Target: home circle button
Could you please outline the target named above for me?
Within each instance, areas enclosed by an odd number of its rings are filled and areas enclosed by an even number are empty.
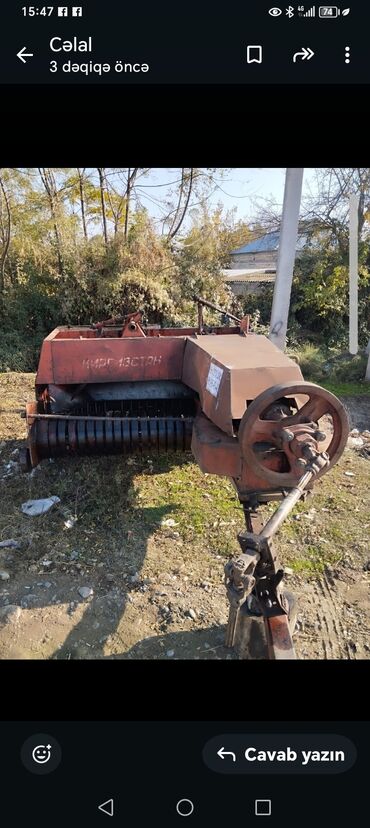
[[[192,801],[188,799],[184,798],[179,800],[176,805],[176,809],[177,813],[181,816],[190,816],[194,811],[194,805]]]

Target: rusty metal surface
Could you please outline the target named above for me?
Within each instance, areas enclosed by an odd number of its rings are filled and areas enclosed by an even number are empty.
[[[122,338],[122,326],[113,325],[109,325],[105,323],[97,323],[90,326],[60,326],[52,331],[44,340],[44,342],[51,341],[58,339],[68,339],[79,340],[109,338]],[[148,336],[157,338],[168,337],[176,338],[180,337],[193,337],[199,335],[199,327],[161,327],[157,325],[142,326],[142,330],[147,338]],[[204,335],[239,335],[242,328],[243,319],[240,324],[228,327],[221,325],[206,325]]]
[[[34,415],[37,415],[38,411],[38,405],[35,401],[26,405],[26,416],[28,432],[29,463],[33,467],[37,466],[39,462],[38,450],[35,431],[34,426],[35,422]]]
[[[143,329],[142,320],[143,315],[141,311],[137,311],[139,312],[132,313],[126,316],[123,327],[122,332],[122,337],[146,337]]]
[[[272,538],[303,494],[313,477],[317,476],[330,462],[328,454],[315,452],[308,441],[310,461],[296,486],[286,496],[275,512],[257,534],[256,518],[252,503],[243,502],[247,528],[237,536],[243,553],[234,557],[225,565],[225,581],[230,607],[225,646],[234,646],[238,625],[238,621],[242,608],[245,612],[241,619],[245,627],[248,615],[264,618],[269,657],[273,659],[295,659],[295,654],[291,636],[294,627],[296,614],[296,602],[293,596],[283,591],[284,570],[279,566]]]
[[[260,557],[259,553],[253,549],[234,558],[227,562],[224,568],[225,584],[230,607],[225,639],[225,646],[230,648],[234,645],[238,619],[241,607],[251,593],[255,586],[256,580],[253,574]]]
[[[322,436],[317,427],[317,421],[327,413],[332,417],[333,431],[331,439],[326,449],[330,462],[322,467],[317,476],[324,474],[340,457],[347,442],[349,430],[348,418],[343,405],[335,396],[326,390],[312,383],[301,382],[274,386],[268,389],[250,404],[241,421],[239,429],[239,438],[243,460],[243,469],[242,478],[247,482],[250,471],[271,486],[282,487],[295,487],[308,463],[308,451],[318,452]],[[269,469],[256,451],[257,446],[265,441],[270,443],[284,453],[286,462],[279,471]],[[275,402],[283,398],[295,400],[305,395],[309,398],[293,415],[282,417],[279,421],[270,418],[268,412]]]
[[[58,385],[131,380],[138,381],[145,379],[181,379],[183,359],[186,339],[197,336],[197,328],[142,328],[134,318],[126,324],[123,333],[121,328],[103,328],[80,326],[72,327],[64,326],[56,329],[44,339],[41,350],[36,381],[36,385],[40,386],[50,384]],[[240,338],[240,327],[213,327],[211,337],[224,336],[228,341],[235,337]],[[135,325],[135,329],[130,329],[130,325]]]
[[[233,420],[241,419],[246,409],[247,401],[252,400],[267,388],[277,383],[302,380],[302,375],[298,365],[287,357],[264,336],[252,334],[246,336],[200,336],[186,341],[183,365],[182,380],[199,394],[202,410],[213,422],[229,435],[234,435]]]
[[[181,380],[185,338],[145,338],[140,336],[136,338],[112,338],[62,339],[58,337],[43,343],[37,375],[36,384],[40,385],[52,383],[56,385],[124,381],[135,381],[160,379]]]
[[[170,337],[179,336],[192,337],[199,336],[199,328],[163,328],[159,329],[147,327],[148,328],[144,328],[146,336],[163,337]],[[228,327],[210,325],[204,326],[204,331],[203,335],[210,335],[214,336],[216,335],[229,336],[240,335],[242,328],[243,319],[240,326],[237,325]]]
[[[248,618],[263,618],[266,634],[269,657],[275,659],[295,659],[295,654],[291,638],[290,615],[291,604],[282,586],[284,571],[278,567],[277,557],[272,542],[272,532],[266,532],[266,526],[261,528],[258,535],[250,529],[257,529],[257,519],[252,507],[248,509],[244,503],[247,529],[239,533],[238,540],[243,553],[233,557],[225,566],[225,583],[230,606],[225,645],[231,647],[235,644],[238,630],[243,641],[248,634]],[[288,514],[296,501],[287,498],[290,509],[285,510]],[[281,522],[277,521],[273,531],[278,529]],[[302,488],[306,481],[302,477]],[[253,629],[257,630],[256,624]]]
[[[196,461],[203,472],[223,476],[234,478],[241,474],[241,460],[239,444],[237,438],[228,435],[216,426],[207,418],[201,414],[194,419],[191,449]]]
[[[264,619],[268,650],[268,655],[271,660],[292,660],[296,659],[296,655],[290,630],[288,617],[283,615]]]
[[[250,492],[266,491],[270,485],[268,480],[254,474],[253,469],[248,467],[242,475],[243,467],[243,460],[240,442],[237,437],[228,435],[213,423],[203,414],[198,414],[194,421],[191,449],[196,461],[203,472],[231,478],[234,483],[240,497]],[[265,451],[261,448],[259,452],[259,461],[266,469],[278,473],[282,471],[283,453],[278,451]]]

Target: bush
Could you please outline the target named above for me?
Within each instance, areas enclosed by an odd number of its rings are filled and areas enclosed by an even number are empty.
[[[37,343],[34,339],[26,345],[22,335],[17,331],[2,332],[2,339],[0,357],[0,372],[12,371],[27,372],[34,370],[36,366],[36,361],[35,356],[37,349]]]
[[[348,341],[349,312],[348,303],[348,252],[344,252],[337,246],[326,244],[322,240],[320,246],[304,252],[299,258],[296,264],[292,288],[289,324],[295,327],[293,319],[304,332],[305,338],[309,338],[319,345],[344,349]],[[359,332],[360,347],[365,347],[370,336],[369,311],[369,300],[370,272],[368,267],[370,256],[367,245],[363,245],[360,250],[358,290]]]
[[[330,359],[324,367],[326,374],[335,381],[340,382],[358,382],[364,380],[367,364],[367,357],[363,352],[356,355],[352,355],[348,353],[344,353]]]
[[[257,294],[252,293],[246,296],[239,297],[243,305],[243,314],[249,314],[253,317],[258,311],[259,323],[263,326],[268,326],[270,322],[273,297],[274,286],[268,283],[263,285]]]
[[[318,382],[322,381],[325,375],[324,367],[326,359],[324,353],[317,347],[310,343],[306,343],[299,348],[292,351],[292,356],[296,356],[303,375],[307,381]]]
[[[363,352],[356,355],[352,355],[347,352],[339,353],[334,353],[326,349],[321,349],[308,342],[297,348],[287,353],[297,359],[303,375],[306,381],[314,382],[319,384],[329,381],[333,383],[357,383],[364,381],[367,363],[367,356]]]
[[[40,347],[43,340],[59,323],[61,316],[60,302],[57,296],[48,295],[31,280],[29,283],[18,285],[7,292],[5,307],[2,312],[1,324],[0,371],[19,371],[26,372],[35,370],[37,366]]]

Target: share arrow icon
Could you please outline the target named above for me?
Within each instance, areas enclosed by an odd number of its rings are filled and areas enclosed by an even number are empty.
[[[26,59],[24,58],[32,57],[34,56],[33,53],[28,53],[25,51],[27,47],[23,47],[17,54],[17,56],[24,64],[26,63]]]
[[[103,803],[98,806],[98,809],[106,814],[110,816],[114,816],[114,801],[113,799],[109,799]]]
[[[293,62],[295,63],[297,59],[297,58],[301,58],[303,62],[303,60],[310,60],[314,55],[315,54],[313,50],[308,47],[302,47],[302,51],[295,53],[293,57]]]

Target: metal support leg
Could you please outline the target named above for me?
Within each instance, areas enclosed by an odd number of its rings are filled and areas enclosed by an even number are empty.
[[[312,455],[310,464],[293,489],[286,496],[275,512],[258,534],[253,531],[252,509],[245,501],[243,505],[247,530],[239,534],[238,539],[242,549],[242,555],[229,562],[225,567],[225,579],[230,605],[230,612],[225,645],[232,648],[236,639],[245,641],[248,634],[243,630],[237,630],[238,623],[247,627],[252,614],[240,611],[250,595],[256,607],[256,614],[263,617],[269,658],[276,660],[296,658],[289,621],[289,603],[280,586],[284,572],[277,568],[277,562],[272,550],[272,538],[285,519],[302,496],[315,474],[329,462],[328,456],[324,453]]]
[[[295,660],[296,656],[289,626],[289,620],[287,615],[281,615],[269,618],[264,617],[264,621],[267,641],[268,653],[269,658],[273,660],[284,660],[288,659]]]

